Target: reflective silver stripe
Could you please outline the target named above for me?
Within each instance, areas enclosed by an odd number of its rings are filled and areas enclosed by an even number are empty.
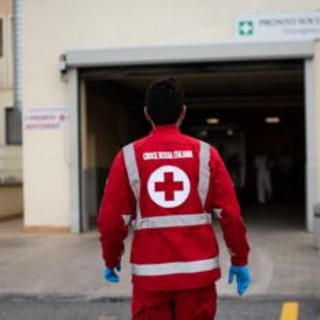
[[[147,218],[143,218],[136,221],[135,226],[136,230],[144,229],[163,228],[171,227],[188,226],[195,226],[207,224],[211,224],[212,220],[212,214],[205,213],[201,214],[195,214],[181,215],[159,216]]]
[[[222,209],[218,208],[214,208],[213,211],[214,214],[217,219],[221,219],[222,217]]]
[[[131,220],[131,215],[130,214],[128,215],[122,215],[123,221],[124,219],[124,223],[127,227],[128,226]]]
[[[203,205],[204,207],[207,196],[209,187],[210,177],[210,170],[209,166],[210,156],[210,148],[209,144],[201,141],[200,144],[200,166],[198,191]]]
[[[132,143],[123,148],[124,157],[126,169],[128,174],[129,182],[134,194],[137,201],[139,200],[140,190],[140,181],[137,164],[133,145]]]
[[[127,172],[130,185],[136,199],[137,206],[136,211],[137,216],[137,220],[140,220],[141,218],[140,206],[139,202],[140,194],[140,179],[138,169],[133,143],[131,143],[123,148],[123,149],[125,164]]]
[[[216,257],[211,259],[186,262],[160,263],[162,264],[132,264],[132,271],[133,275],[142,276],[155,276],[175,274],[181,274],[202,272],[209,271],[213,270],[219,267],[219,259],[220,258]]]

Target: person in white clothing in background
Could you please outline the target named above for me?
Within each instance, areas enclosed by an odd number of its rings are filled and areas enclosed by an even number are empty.
[[[267,153],[258,153],[255,158],[254,163],[256,170],[257,195],[259,203],[264,204],[272,199],[273,190],[272,186],[271,175],[271,171],[272,163],[270,157]]]

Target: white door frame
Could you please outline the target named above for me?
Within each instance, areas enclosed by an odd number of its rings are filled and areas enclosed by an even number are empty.
[[[305,81],[306,157],[306,225],[308,231],[312,231],[313,223],[313,206],[315,202],[316,188],[315,133],[315,111],[314,64],[313,60],[314,54],[314,41],[298,41],[293,42],[245,43],[232,43],[174,46],[147,47],[87,50],[80,50],[70,51],[65,54],[65,62],[62,69],[68,72],[68,81],[69,103],[71,118],[70,122],[71,172],[70,176],[71,200],[70,218],[72,231],[78,233],[82,231],[81,220],[81,185],[80,181],[81,163],[80,104],[78,70],[82,68],[117,66],[124,66],[177,63],[230,62],[273,60],[281,60],[300,59],[305,61]]]
[[[81,186],[81,143],[80,120],[80,110],[79,87],[79,77],[77,68],[73,68],[68,71],[68,89],[69,99],[70,121],[70,228],[73,233],[79,233],[82,231],[81,220],[82,213],[81,204],[81,193],[82,195]]]
[[[315,106],[315,73],[314,75],[315,65],[313,59],[305,59],[304,66],[304,75],[305,97],[305,118],[306,150],[305,185],[306,207],[306,212],[305,223],[306,227],[309,232],[313,232],[314,212],[314,207],[316,200],[317,189],[316,164],[316,125],[315,121],[316,117]]]

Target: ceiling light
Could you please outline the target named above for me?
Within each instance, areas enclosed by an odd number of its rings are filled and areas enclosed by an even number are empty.
[[[233,136],[234,134],[234,130],[230,129],[227,130],[227,135],[229,136]]]
[[[265,119],[265,123],[270,124],[277,124],[281,122],[281,121],[280,117],[266,117]]]
[[[208,131],[204,130],[204,131],[199,132],[199,136],[203,138],[207,137],[208,135]]]
[[[207,118],[206,120],[207,124],[219,124],[220,123],[220,119],[216,118]]]

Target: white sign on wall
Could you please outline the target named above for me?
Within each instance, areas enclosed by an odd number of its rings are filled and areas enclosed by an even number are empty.
[[[50,108],[44,107],[36,107],[32,108],[27,108],[24,112],[24,126],[25,130],[61,130],[65,129],[68,123],[70,118],[69,111],[64,107],[54,107]]]
[[[320,11],[318,12],[309,12],[287,13],[263,14],[245,14],[237,17],[235,27],[235,39],[238,41],[280,41],[309,40],[320,39]]]

